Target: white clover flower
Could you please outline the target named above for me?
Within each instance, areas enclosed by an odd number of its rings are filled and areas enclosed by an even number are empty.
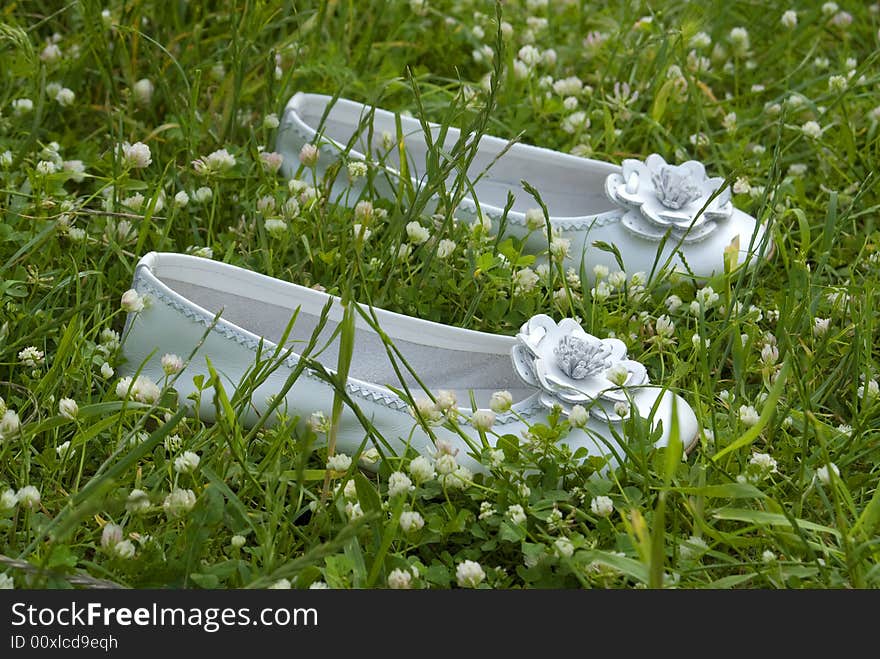
[[[764,563],[771,563],[777,561],[777,555],[772,551],[768,549],[762,552],[761,558]]]
[[[16,492],[12,489],[9,488],[0,493],[0,510],[6,511],[11,510],[18,504],[18,498]]]
[[[18,415],[14,410],[6,409],[0,418],[0,441],[11,438],[19,433],[20,429],[20,420]]]
[[[268,586],[267,589],[291,590],[292,586],[291,581],[285,578],[281,578]]]
[[[743,27],[734,27],[729,34],[729,38],[735,50],[739,54],[743,54],[750,48],[750,40],[748,31]]]
[[[159,398],[161,394],[161,389],[147,376],[139,375],[132,381],[131,377],[120,378],[115,389],[117,397],[124,399],[129,398],[136,401],[151,404],[156,402]]]
[[[755,452],[750,459],[750,464],[756,467],[767,474],[777,472],[777,461],[768,454],[767,453]]]
[[[246,540],[245,536],[238,534],[232,536],[230,543],[231,547],[235,549],[240,549],[246,544]]]
[[[261,164],[265,170],[271,173],[277,173],[283,163],[283,156],[277,152],[261,152],[259,156]]]
[[[174,459],[174,468],[177,473],[192,473],[198,468],[200,461],[200,456],[194,452],[186,451],[186,452]]]
[[[366,176],[368,169],[365,162],[358,160],[352,160],[347,165],[347,172],[350,180],[354,181]],[[359,205],[364,202],[359,202]]]
[[[136,211],[142,208],[146,200],[143,194],[139,193],[135,193],[135,194],[122,200],[121,201],[122,205]],[[118,232],[121,237],[128,234],[128,229],[131,225],[126,220],[122,220],[116,227],[125,226],[125,230],[119,229]]]
[[[366,243],[369,239],[373,232],[360,223],[354,223],[352,226],[353,236],[354,234],[355,239],[359,239]],[[267,219],[267,224],[269,221]]]
[[[842,11],[837,13],[832,17],[831,22],[834,25],[838,27],[847,27],[852,23],[853,19],[852,15],[844,11]]]
[[[491,410],[496,413],[502,413],[508,411],[511,407],[513,403],[513,396],[509,391],[503,390],[505,391],[496,391],[492,393],[489,404]]]
[[[442,453],[436,457],[434,465],[437,473],[441,476],[447,476],[455,472],[458,468],[458,464],[454,455],[447,453]]]
[[[788,29],[792,29],[796,27],[798,22],[797,12],[794,10],[786,10],[783,14],[780,21],[783,26]]]
[[[561,129],[568,134],[573,134],[589,129],[591,125],[591,121],[586,112],[581,110],[582,111],[576,111],[564,117],[560,125]]]
[[[28,98],[21,98],[12,101],[13,112],[17,117],[32,112],[34,104],[32,100]]]
[[[592,498],[590,506],[591,510],[595,515],[605,518],[611,515],[614,510],[613,502],[611,498],[603,495]]]
[[[703,538],[697,536],[691,535],[688,539],[679,545],[679,551],[680,555],[683,559],[690,560],[698,558],[708,550],[708,546],[706,542]]]
[[[826,2],[822,5],[821,10],[824,15],[829,16],[834,14],[840,9],[836,2]]]
[[[436,254],[438,258],[442,259],[446,259],[454,253],[457,244],[453,241],[448,239],[443,239],[439,241]]]
[[[690,47],[700,49],[704,49],[708,47],[712,44],[712,40],[710,36],[705,32],[700,31],[696,34],[690,39],[689,43]]]
[[[286,234],[288,227],[287,223],[283,220],[276,218],[269,218],[264,221],[264,225],[267,232],[274,238],[279,238]]]
[[[848,85],[848,82],[846,76],[840,75],[833,75],[829,77],[828,82],[829,89],[832,91],[842,91],[846,89]]]
[[[411,221],[406,226],[406,231],[409,241],[416,245],[421,245],[429,239],[430,233],[427,228],[422,227],[418,221]]]
[[[880,385],[876,379],[869,379],[864,385],[860,385],[857,390],[857,394],[860,399],[864,399],[868,402],[872,401],[880,396]]]
[[[352,458],[344,453],[337,453],[329,457],[328,457],[326,466],[328,470],[336,472],[347,472],[351,466],[352,462]]]
[[[103,378],[108,379],[112,378],[115,373],[113,369],[108,362],[104,362],[101,367],[100,371]]]
[[[396,471],[391,473],[388,480],[388,497],[393,498],[400,494],[405,494],[415,489],[415,488],[410,479],[406,474],[400,471]]]
[[[442,421],[443,415],[436,403],[427,398],[419,398],[414,401],[415,405],[411,410],[413,417],[417,419],[421,418],[425,423],[432,424]]]
[[[544,228],[545,224],[545,219],[543,211],[539,208],[529,208],[525,214],[525,219],[527,228],[532,231]]]
[[[592,298],[600,302],[608,299],[614,290],[609,283],[605,281],[599,281],[590,291]]]
[[[145,305],[143,297],[134,289],[129,289],[121,296],[121,309],[129,313],[136,313],[142,311]]]
[[[695,296],[700,305],[706,309],[710,308],[719,300],[720,296],[715,292],[711,286],[707,286],[697,291]]]
[[[74,103],[76,96],[74,92],[70,89],[65,87],[60,89],[54,97],[54,100],[63,107],[68,107]]]
[[[411,589],[412,574],[408,571],[406,571],[396,568],[390,572],[387,579],[388,587],[391,589]]]
[[[62,398],[59,402],[59,412],[61,416],[72,420],[77,417],[79,410],[76,401],[70,398]]]
[[[356,520],[364,515],[360,502],[351,503],[353,502],[347,502],[345,506],[345,511],[346,515],[350,521]]]
[[[817,317],[814,320],[812,331],[815,337],[822,337],[827,333],[830,326],[830,319],[828,318],[825,319]]]
[[[418,456],[411,461],[408,467],[410,474],[417,484],[432,480],[435,476],[435,468],[427,458],[423,456]]]
[[[552,85],[553,92],[562,97],[575,97],[581,94],[584,88],[582,80],[575,76],[572,76],[557,80]]]
[[[674,333],[675,329],[675,325],[668,315],[660,315],[655,322],[655,330],[658,335],[664,338],[670,338]]]
[[[49,42],[41,52],[39,57],[43,61],[49,63],[55,62],[62,58],[62,53],[57,43]]]
[[[142,78],[135,83],[132,88],[133,97],[138,105],[144,106],[148,106],[151,104],[154,91],[154,84],[148,78]]]
[[[527,294],[533,291],[540,280],[538,275],[529,267],[525,267],[518,270],[514,273],[512,279],[514,286],[514,295]]]
[[[124,536],[122,527],[113,523],[107,523],[103,529],[100,543],[102,548],[107,549],[111,548],[115,545],[122,541]]]
[[[494,412],[490,410],[478,410],[473,413],[471,420],[471,424],[478,430],[487,431],[491,429],[495,422],[496,416]]]
[[[215,151],[207,155],[192,161],[192,166],[197,174],[208,176],[225,172],[232,168],[236,163],[235,157],[224,148]]]
[[[568,417],[569,424],[573,427],[577,428],[581,428],[585,427],[589,419],[589,413],[582,405],[574,405],[570,411]]]
[[[753,406],[741,405],[739,409],[739,416],[740,420],[745,426],[750,427],[756,425],[758,422],[760,417],[758,412]]]
[[[616,364],[605,371],[605,378],[615,385],[622,386],[625,384],[630,374],[629,369],[624,364]]]
[[[517,54],[518,59],[528,66],[532,67],[538,64],[541,60],[541,52],[531,44],[527,44],[520,49]]]
[[[777,362],[779,355],[779,351],[776,345],[766,344],[761,348],[761,360],[764,365],[769,366],[774,364]]]
[[[571,241],[568,239],[560,237],[554,237],[550,242],[549,250],[551,255],[558,260],[562,260],[568,256],[570,251]]]
[[[456,579],[459,587],[466,588],[476,588],[484,581],[486,576],[484,571],[479,563],[471,560],[466,560],[458,564],[456,571]]]
[[[480,512],[478,518],[482,520],[486,519],[494,515],[497,511],[491,503],[487,501],[483,501],[480,505]]]
[[[120,150],[123,164],[135,169],[141,169],[147,167],[152,161],[150,147],[142,142],[137,142],[133,144],[125,142],[120,145]]]
[[[817,469],[816,474],[820,482],[827,486],[831,481],[831,472],[833,471],[835,477],[839,477],[840,471],[835,463],[831,462],[826,466],[822,466]]]
[[[125,508],[131,515],[139,515],[147,512],[151,506],[149,495],[143,490],[135,488],[131,490],[126,500]]]
[[[44,353],[34,346],[30,346],[25,348],[18,353],[18,359],[27,366],[33,368],[44,363]]]
[[[562,536],[554,541],[554,549],[559,556],[569,558],[574,554],[574,546],[571,540]]]
[[[821,137],[822,133],[822,129],[819,123],[813,120],[809,120],[801,126],[801,130],[804,135],[813,139],[817,139]]]
[[[698,349],[705,348],[709,348],[711,343],[711,339],[707,338],[703,340],[698,333],[694,333],[691,338],[693,346]]]
[[[422,515],[416,511],[402,511],[399,521],[399,524],[404,533],[409,533],[417,531],[424,527],[425,521]]]
[[[679,296],[673,294],[668,297],[665,301],[665,305],[669,313],[674,313],[682,306],[683,302]]]
[[[197,189],[194,193],[194,199],[199,203],[205,203],[211,199],[213,195],[212,189],[206,186],[202,186]]]
[[[110,552],[116,557],[124,560],[128,560],[134,557],[136,553],[135,545],[129,540],[122,540],[111,547]]]
[[[512,522],[517,525],[524,523],[526,521],[527,517],[522,506],[519,504],[515,504],[508,507],[507,511],[507,515]]]
[[[329,589],[329,585],[325,582],[321,580],[317,580],[310,584],[309,589]]]
[[[61,169],[68,174],[70,179],[77,183],[82,182],[85,178],[85,164],[80,160],[66,160],[62,162]]]
[[[18,502],[21,506],[30,510],[34,510],[39,507],[41,500],[41,495],[38,489],[32,485],[28,485],[18,490],[16,497]]]
[[[181,517],[191,510],[196,505],[196,497],[194,492],[190,489],[174,488],[165,498],[163,502],[163,508],[169,518],[174,518]]]
[[[312,144],[304,144],[301,149],[299,155],[299,159],[302,164],[307,167],[313,167],[318,161],[320,153],[317,147]]]
[[[435,399],[435,405],[437,409],[445,413],[456,407],[457,401],[456,395],[454,391],[446,390],[439,390]]]
[[[166,375],[172,375],[181,371],[183,367],[183,359],[175,354],[167,353],[161,357],[161,362],[162,368]]]

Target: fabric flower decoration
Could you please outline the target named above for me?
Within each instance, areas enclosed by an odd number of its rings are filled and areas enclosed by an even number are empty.
[[[704,166],[696,161],[688,161],[680,165],[669,165],[659,154],[652,154],[644,161],[629,159],[623,161],[621,173],[610,174],[606,180],[606,194],[610,200],[628,211],[622,219],[623,225],[639,236],[660,240],[670,229],[673,237],[689,242],[705,238],[716,228],[718,222],[727,219],[733,211],[730,189],[726,188],[712,198],[725,181],[719,177],[707,178]]]
[[[542,314],[533,317],[523,325],[516,337],[518,342],[511,351],[514,368],[525,384],[541,389],[541,401],[548,409],[559,404],[567,415],[574,405],[582,405],[595,417],[602,420],[619,421],[629,416],[627,388],[648,384],[649,379],[645,367],[637,361],[627,359],[626,345],[618,339],[600,339],[585,332],[576,321],[567,317],[558,324],[550,317]]]

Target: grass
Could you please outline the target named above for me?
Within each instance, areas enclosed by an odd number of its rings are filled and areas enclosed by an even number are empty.
[[[878,588],[880,433],[876,300],[880,291],[880,238],[876,176],[880,157],[877,59],[880,19],[877,5],[728,1],[648,3],[512,2],[497,6],[489,1],[165,3],[32,0],[0,8],[0,413],[0,573],[3,584],[28,587],[262,587],[727,588]],[[193,252],[394,311],[468,328],[512,335],[534,313],[577,316],[595,336],[620,336],[656,381],[681,391],[706,429],[691,456],[635,449],[626,467],[604,476],[550,446],[567,427],[563,417],[533,431],[546,439],[509,446],[491,474],[456,483],[427,478],[411,491],[389,494],[392,467],[373,473],[328,458],[325,440],[345,395],[322,417],[295,416],[255,429],[242,426],[235,411],[247,397],[205,378],[201,395],[227,401],[216,424],[183,416],[170,385],[154,400],[130,402],[117,394],[124,312],[120,304],[139,256],[150,250]],[[543,270],[518,241],[428,213],[428,199],[471,154],[462,142],[421,191],[401,189],[394,197],[371,195],[370,238],[354,233],[352,211],[324,196],[293,195],[284,178],[261,164],[261,151],[271,152],[283,103],[298,89],[339,95],[442,123],[613,162],[658,151],[671,161],[697,158],[733,184],[735,205],[769,223],[777,253],[768,264],[698,282],[682,275],[650,279],[630,271],[605,294],[594,289],[590,263],[580,273]],[[223,148],[235,164],[201,176],[191,163]],[[141,168],[126,165],[119,144],[148,144],[152,162]],[[277,363],[277,355],[263,355],[245,391]],[[453,209],[470,184],[461,176],[446,194]],[[405,229],[414,220],[431,234],[421,245]],[[456,243],[451,255],[440,256],[440,239]],[[781,22],[788,9],[798,10],[796,26]],[[303,167],[303,186],[322,187]],[[400,467],[418,481],[408,455]]]

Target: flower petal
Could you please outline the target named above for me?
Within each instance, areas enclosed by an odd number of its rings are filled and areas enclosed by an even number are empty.
[[[540,384],[535,374],[533,365],[534,359],[529,349],[521,343],[512,347],[511,352],[511,358],[514,370],[523,382],[530,386],[539,387]]]
[[[613,364],[623,359],[627,353],[627,349],[626,345],[622,340],[615,338],[607,338],[602,340],[602,343],[611,350],[610,358]]]

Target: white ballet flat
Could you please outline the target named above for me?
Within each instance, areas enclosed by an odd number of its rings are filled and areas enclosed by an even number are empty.
[[[437,396],[436,404],[419,405],[428,395],[398,362],[412,396],[409,400],[394,392],[403,390],[378,332],[357,313],[354,349],[345,389],[349,397],[384,439],[378,448],[384,455],[404,453],[408,445],[421,454],[432,455],[439,449],[458,451],[458,463],[476,472],[486,469],[472,454],[484,447],[477,426],[492,423],[484,438],[493,447],[500,435],[512,435],[522,442],[531,424],[547,423],[548,413],[558,407],[574,426],[559,441],[587,456],[604,456],[612,466],[626,458],[625,438],[630,416],[638,414],[658,433],[656,446],[666,446],[675,431],[686,451],[694,444],[699,430],[695,414],[682,397],[664,388],[648,385],[648,373],[640,363],[627,359],[625,346],[620,340],[592,338],[571,318],[557,323],[546,315],[534,316],[515,338],[457,328],[372,308],[376,325],[390,338],[429,392]],[[330,345],[311,357],[332,372],[336,369],[340,335],[332,336],[345,312],[338,297],[216,261],[183,254],[151,252],[142,257],[135,270],[133,287],[145,302],[143,309],[128,314],[122,349],[126,362],[119,371],[123,375],[142,374],[161,384],[166,376],[161,359],[167,352],[187,358],[204,337],[204,342],[174,383],[181,403],[193,407],[194,376],[208,376],[207,359],[220,375],[230,398],[254,363],[258,347],[263,341],[263,356],[271,355],[296,309],[300,311],[285,346],[294,348],[275,372],[253,392],[244,422],[252,426],[282,389],[308,343],[328,302],[332,301],[317,346]],[[310,366],[297,378],[281,405],[288,415],[308,419],[316,411],[329,417],[335,389]],[[353,408],[343,407],[336,448],[351,455],[364,445],[367,433]],[[512,407],[495,415],[487,408],[494,391],[510,391]],[[201,395],[200,418],[216,419],[212,391]],[[427,428],[414,418],[414,409],[419,409]],[[472,395],[479,412],[468,404]]]
[[[538,191],[547,208],[551,227],[559,237],[571,241],[566,263],[590,274],[594,265],[605,265],[611,272],[620,268],[613,253],[595,246],[595,242],[617,246],[627,273],[643,272],[650,276],[677,271],[703,279],[746,264],[753,265],[772,253],[772,244],[765,228],[753,217],[732,206],[729,187],[718,192],[725,180],[707,177],[704,166],[693,160],[674,167],[655,153],[643,161],[628,159],[621,166],[519,143],[509,146],[506,140],[484,135],[467,175],[474,187],[459,204],[455,214],[466,221],[482,213],[498,231],[509,191],[516,199],[507,216],[505,234],[527,239],[526,250],[534,254],[548,251],[548,238],[545,229],[529,231],[525,212],[539,205],[520,183],[524,180]],[[383,195],[394,195],[400,167],[396,122],[400,122],[409,175],[415,187],[424,182],[428,149],[420,121],[342,98],[331,104],[332,96],[298,92],[288,102],[279,128],[276,150],[283,155],[282,173],[291,178],[301,167],[299,156],[303,145],[314,144],[320,153],[316,166],[321,177],[335,161],[384,161],[382,176],[376,176],[376,190]],[[333,183],[333,197],[354,206],[364,185],[355,183],[352,195],[343,169]],[[448,152],[459,139],[460,130],[449,128],[442,148]],[[437,124],[428,124],[434,140],[441,130]]]

